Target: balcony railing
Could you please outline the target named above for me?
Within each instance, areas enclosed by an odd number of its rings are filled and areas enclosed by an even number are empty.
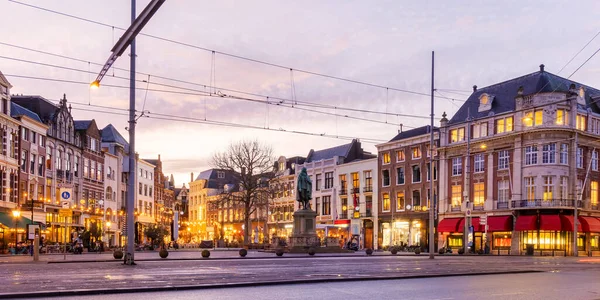
[[[356,193],[356,194],[360,193],[360,188],[353,188],[352,191],[352,193]]]
[[[512,201],[511,204],[512,208],[537,208],[558,207],[574,207],[575,200],[559,199],[553,199],[549,200],[539,199],[534,199],[532,200],[520,200]],[[579,209],[582,207],[582,202],[577,200],[578,204]]]
[[[340,195],[347,195],[347,190],[344,188],[343,188],[339,190],[338,193]]]
[[[509,202],[507,201],[498,201],[496,205],[496,208],[499,209],[508,209],[509,207]]]
[[[342,220],[343,219],[348,219],[348,213],[346,212],[347,213],[343,213],[339,214],[338,219]]]
[[[356,219],[361,218],[365,218],[372,217],[372,212],[368,211],[370,212],[361,213],[357,214],[359,215],[351,214],[351,218]]]
[[[373,192],[373,187],[371,186],[367,186],[363,188],[363,192]]]

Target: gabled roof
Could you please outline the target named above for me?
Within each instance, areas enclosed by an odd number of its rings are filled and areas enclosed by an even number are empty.
[[[35,113],[11,101],[11,117],[16,118],[22,116],[26,116],[38,122],[42,123],[42,122],[38,115]]]
[[[448,123],[449,125],[457,123],[465,122],[468,116],[475,119],[486,117],[492,114],[497,115],[515,110],[515,99],[518,95],[519,88],[522,88],[522,95],[533,95],[537,93],[568,92],[572,83],[576,88],[583,87],[585,90],[586,104],[590,105],[594,101],[590,98],[600,96],[600,91],[596,89],[544,71],[544,67],[542,64],[539,71],[486,87],[475,90]],[[485,93],[494,97],[490,111],[477,112],[480,104],[479,97]],[[600,108],[597,101],[592,107],[595,111],[600,112]]]
[[[233,184],[237,185],[239,181],[237,173],[231,171],[219,169],[210,169],[202,172],[197,176],[196,180],[207,180],[207,185],[204,187],[215,189],[222,189],[225,184]],[[224,172],[224,178],[218,178],[218,172]]]
[[[36,113],[43,122],[47,124],[53,120],[55,113],[60,108],[48,100],[41,96],[31,95],[11,95],[11,101],[27,109]]]
[[[351,143],[325,149],[314,151],[312,149],[306,159],[306,162],[310,162],[328,159],[332,158],[336,156],[343,157],[347,156],[351,148],[353,143]]]
[[[102,142],[112,143],[116,143],[120,144],[124,147],[126,151],[129,151],[129,145],[127,141],[125,139],[112,124],[108,124],[105,128],[101,130],[101,136]]]
[[[92,120],[74,120],[74,129],[77,130],[87,130],[92,122]]]
[[[398,133],[395,137],[390,140],[390,142],[400,140],[406,139],[414,137],[423,135],[431,133],[430,129],[431,125],[426,125],[428,126],[424,126],[409,130]],[[434,131],[438,131],[438,127],[434,127]]]
[[[156,166],[159,166],[157,165],[158,161],[157,159],[142,159],[145,160],[147,162],[148,162]]]

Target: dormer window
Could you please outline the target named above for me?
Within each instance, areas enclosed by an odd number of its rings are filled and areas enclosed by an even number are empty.
[[[279,162],[279,171],[284,171],[285,169],[285,162]]]
[[[221,179],[225,178],[225,173],[221,171],[219,171],[217,172],[217,176],[220,180]]]
[[[480,96],[479,98],[480,102],[478,112],[480,112],[487,111],[491,109],[492,103],[494,99],[494,96],[489,95],[485,93],[481,95]]]

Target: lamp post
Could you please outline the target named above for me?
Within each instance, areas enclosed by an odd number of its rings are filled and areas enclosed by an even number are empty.
[[[15,254],[16,254],[18,239],[18,219],[21,215],[21,212],[17,209],[12,211],[13,216],[15,219],[15,244],[14,248],[15,250]]]

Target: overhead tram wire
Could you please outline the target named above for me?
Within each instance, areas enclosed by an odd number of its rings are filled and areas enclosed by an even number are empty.
[[[320,108],[324,108],[357,112],[375,114],[387,115],[399,117],[403,117],[429,119],[429,116],[419,116],[389,112],[385,112],[339,106],[327,105],[313,102],[293,100],[285,98],[278,97],[231,89],[213,86],[200,83],[192,82],[141,72],[135,72],[138,74],[171,81],[198,86],[211,89],[243,94],[269,99],[292,102],[297,105]],[[44,63],[40,63],[29,60],[2,56],[0,58],[8,59],[27,63],[31,63],[75,71],[88,72],[80,69],[73,68]],[[3,45],[16,48],[58,57],[67,59],[71,59],[65,56],[11,44],[0,42],[0,45]],[[96,65],[102,66],[102,64],[86,61],[81,59],[73,58],[74,61],[89,63]],[[186,88],[164,84],[155,83],[153,84],[183,89],[188,89]],[[129,72],[129,70],[123,68],[113,67],[113,69]],[[115,76],[113,73],[112,78],[129,79],[125,77]],[[194,91],[202,92],[208,95],[213,92],[200,91],[194,89]],[[447,97],[447,99],[458,101],[465,101]],[[142,80],[138,80],[138,82],[143,82]]]
[[[220,126],[248,129],[254,129],[265,130],[275,132],[280,132],[297,134],[321,137],[333,138],[345,140],[360,139],[362,142],[375,144],[385,142],[386,140],[370,138],[365,138],[349,136],[337,135],[322,133],[317,133],[294,130],[289,130],[281,128],[277,129],[271,128],[266,128],[259,126],[240,124],[220,121],[208,120],[197,118],[157,113],[148,112],[144,117],[146,118],[169,121],[173,121]],[[76,110],[126,116],[129,109],[109,107],[107,106],[91,105],[98,108],[122,111],[124,113],[95,109],[90,109],[78,107],[73,107],[72,109]],[[70,101],[71,104],[83,106],[91,106],[86,103],[76,102]],[[59,100],[47,99],[50,101],[59,103]]]
[[[351,79],[305,70],[291,67],[247,57],[228,53],[207,48],[183,42],[140,32],[139,35],[192,48],[218,54],[238,59],[282,69],[291,70],[311,75],[362,85],[383,89],[387,89],[398,92],[430,97],[431,95],[427,93],[412,91],[404,89],[389,87],[377,84]],[[115,28],[124,31],[125,28],[120,27],[82,17],[77,16],[46,8],[14,0],[7,0],[10,2],[21,5],[71,18],[114,29]]]

